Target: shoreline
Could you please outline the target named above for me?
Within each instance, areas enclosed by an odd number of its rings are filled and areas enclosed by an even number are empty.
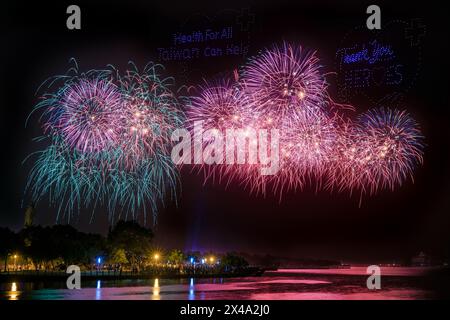
[[[209,278],[230,278],[271,276],[275,275],[282,276],[314,276],[312,277],[337,275],[355,277],[367,277],[366,269],[361,267],[341,268],[298,268],[294,269],[288,268],[281,268],[277,269],[256,267],[250,267],[245,269],[237,270],[233,272],[197,272],[199,273],[143,272],[139,273],[127,271],[121,273],[112,271],[81,271],[81,278],[88,281],[103,280],[115,281],[124,280],[170,279]],[[61,271],[20,271],[0,272],[0,283],[15,282],[56,281],[66,280],[71,274]],[[418,277],[438,275],[449,275],[450,271],[448,267],[438,266],[433,267],[382,267],[385,276],[390,277]]]
[[[85,280],[124,280],[157,279],[172,279],[195,278],[221,278],[244,277],[257,277],[263,275],[266,270],[261,268],[251,268],[235,272],[221,273],[141,273],[121,272],[123,273],[104,271],[81,271],[81,278]],[[61,271],[15,271],[10,272],[0,272],[0,283],[21,281],[25,282],[40,281],[57,281],[66,280],[71,274]]]

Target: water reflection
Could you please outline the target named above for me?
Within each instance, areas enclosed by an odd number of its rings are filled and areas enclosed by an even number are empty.
[[[343,274],[342,270],[336,270],[334,275],[330,269],[316,274],[304,274],[302,270],[289,270],[289,272],[272,272],[260,277],[224,278],[199,278],[167,279],[123,280],[117,281],[97,280],[86,283],[81,290],[67,290],[65,282],[18,282],[0,283],[0,299],[71,299],[82,300],[96,299],[100,300],[121,299],[131,300],[138,299],[167,300],[165,299],[189,300],[218,299],[222,300],[237,299],[254,299],[258,300],[269,299],[368,299],[428,299],[434,297],[433,289],[426,286],[426,277],[403,275],[408,274],[409,270],[395,270],[395,275],[384,277],[382,289],[375,291],[368,290],[366,284],[366,275]]]
[[[14,281],[11,286],[11,290],[9,294],[9,300],[17,300],[18,298],[17,284]]]
[[[195,291],[194,282],[194,278],[190,278],[189,289],[189,297],[188,295],[189,300],[195,300]]]
[[[157,277],[154,281],[153,287],[153,291],[152,300],[160,300],[160,293],[159,280]]]
[[[101,295],[101,280],[99,280],[97,281],[96,290],[96,300],[101,300],[102,296]]]

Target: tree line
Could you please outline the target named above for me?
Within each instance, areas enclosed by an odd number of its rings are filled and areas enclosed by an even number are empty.
[[[6,271],[13,261],[15,269],[19,268],[37,270],[64,270],[70,265],[75,264],[86,270],[94,268],[103,268],[138,271],[144,271],[149,268],[183,268],[188,269],[198,265],[203,268],[215,268],[226,272],[238,268],[244,268],[248,266],[248,262],[242,257],[232,252],[221,255],[210,253],[205,255],[199,252],[184,252],[174,249],[166,253],[156,250],[152,242],[154,234],[150,228],[143,227],[134,221],[121,221],[109,230],[106,237],[99,234],[86,233],[79,231],[70,225],[38,226],[28,226],[16,233],[7,228],[0,228],[0,257],[4,263],[3,270]],[[16,264],[17,257],[20,257],[20,264]]]

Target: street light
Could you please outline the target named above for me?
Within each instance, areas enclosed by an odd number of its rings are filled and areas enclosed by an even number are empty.
[[[18,256],[17,254],[14,254],[13,259],[14,257],[14,269],[16,272],[17,269],[16,264]]]
[[[209,260],[211,264],[214,263],[215,259],[212,255],[209,259]]]

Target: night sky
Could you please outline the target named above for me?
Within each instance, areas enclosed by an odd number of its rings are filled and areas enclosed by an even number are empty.
[[[355,27],[365,25],[367,3],[358,1],[354,4],[326,1],[295,1],[295,5],[284,1],[234,1],[185,3],[142,1],[129,0],[120,5],[107,2],[88,3],[76,2],[82,9],[82,30],[70,31],[66,28],[66,7],[73,2],[58,1],[57,5],[20,3],[2,5],[1,16],[0,84],[1,176],[0,225],[19,230],[23,222],[23,192],[31,162],[21,164],[27,155],[46,146],[31,140],[42,133],[36,118],[25,128],[25,121],[37,100],[35,92],[41,83],[50,76],[63,73],[70,67],[69,58],[75,57],[81,70],[104,68],[109,63],[124,69],[130,59],[142,68],[148,61],[162,62],[166,67],[166,76],[174,75],[177,86],[200,84],[203,80],[237,68],[258,51],[282,40],[295,41],[317,51],[326,72],[336,72],[336,52],[347,33]],[[281,203],[276,196],[251,195],[236,183],[228,187],[210,182],[203,185],[202,177],[183,169],[181,192],[177,207],[173,202],[161,209],[155,229],[157,243],[164,248],[178,247],[187,250],[232,250],[298,257],[341,259],[345,261],[372,262],[406,259],[421,251],[440,257],[448,257],[450,252],[449,99],[449,42],[446,12],[437,5],[383,2],[377,1],[382,10],[382,22],[420,18],[427,28],[421,44],[420,67],[415,66],[417,77],[400,104],[420,123],[426,139],[424,165],[416,170],[414,183],[409,181],[393,192],[383,192],[371,197],[365,197],[359,207],[359,196],[310,189],[285,194]],[[170,46],[172,33],[198,27],[191,21],[202,21],[201,28],[226,26],[243,13],[250,13],[250,22],[240,30],[236,29],[235,38],[250,45],[247,58],[240,56],[200,59],[183,64],[173,61],[159,61],[157,48]],[[90,224],[90,213],[87,209],[71,224],[84,231],[107,233],[107,212],[98,208],[94,221]],[[37,205],[36,223],[45,225],[54,223],[56,210],[43,201]],[[329,75],[330,94],[338,100],[337,75]],[[359,113],[373,107],[372,101],[361,99],[355,101]]]

